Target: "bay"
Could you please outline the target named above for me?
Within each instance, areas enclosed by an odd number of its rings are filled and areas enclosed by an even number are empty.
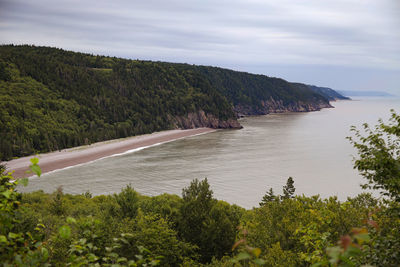
[[[216,198],[248,208],[257,206],[265,192],[271,187],[279,194],[289,175],[295,179],[296,194],[314,195],[318,194],[323,197],[336,196],[342,200],[362,192],[360,185],[363,180],[353,168],[352,159],[356,152],[345,137],[351,135],[350,125],[359,127],[365,122],[375,125],[379,118],[388,119],[390,115],[389,109],[400,111],[400,98],[363,98],[350,101],[339,101],[330,103],[336,108],[322,110],[317,112],[274,114],[242,118],[239,122],[245,127],[240,130],[221,130],[211,133],[182,139],[143,149],[135,152],[112,157],[46,174],[39,178],[30,179],[28,187],[20,190],[25,191],[43,190],[50,193],[61,185],[66,193],[78,194],[89,191],[95,195],[116,193],[130,183],[138,192],[147,195],[156,195],[164,193],[181,194],[182,188],[188,186],[193,179],[202,179],[207,178]]]

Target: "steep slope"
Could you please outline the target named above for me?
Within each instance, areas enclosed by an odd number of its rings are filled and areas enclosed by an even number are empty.
[[[5,160],[38,152],[49,151],[107,140],[179,127],[209,127],[240,128],[230,104],[222,95],[206,83],[200,88],[192,85],[194,80],[202,78],[188,72],[183,76],[172,69],[165,69],[153,62],[138,62],[102,57],[98,57],[48,48],[18,47],[1,47],[0,54],[0,135],[0,159]],[[184,120],[188,114],[203,113],[207,118],[193,125]]]
[[[233,104],[235,112],[239,115],[264,115],[270,113],[293,112],[316,111],[322,108],[327,108],[332,107],[324,96],[311,90],[306,85],[298,83],[290,83],[282,79],[236,71],[215,67],[180,65],[180,68],[186,69],[189,68],[200,73],[205,76],[207,80]]]
[[[324,87],[320,87],[312,85],[308,85],[309,88],[313,91],[320,94],[326,98],[330,101],[341,100],[350,100],[350,98],[345,96],[338,92],[330,88]]]
[[[0,47],[0,159],[5,160],[38,152],[50,151],[94,142],[175,128],[211,127],[216,128],[241,128],[236,118],[240,115],[252,115],[291,111],[311,111],[330,106],[327,99],[309,89],[306,85],[289,83],[281,79],[212,67],[122,59],[113,57],[96,56],[53,48],[43,47],[6,45]]]

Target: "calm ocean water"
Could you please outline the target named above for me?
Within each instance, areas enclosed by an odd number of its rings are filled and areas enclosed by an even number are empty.
[[[133,153],[102,159],[91,163],[46,174],[39,178],[31,178],[29,186],[22,191],[33,191],[41,189],[47,192],[51,192],[61,185],[66,193],[79,194],[90,190],[94,195],[116,193],[130,183],[139,193],[150,195],[165,193],[181,194],[182,188],[188,186],[193,178],[203,179],[207,177],[216,198],[248,208],[257,206],[262,197],[271,186],[279,194],[289,175],[295,179],[296,194],[314,195],[318,194],[324,197],[336,195],[343,200],[350,196],[355,196],[362,191],[359,185],[363,180],[352,167],[352,157],[356,152],[345,138],[352,134],[349,130],[351,125],[359,126],[365,122],[375,125],[379,118],[388,119],[391,107],[400,113],[400,99],[388,98],[366,98],[357,100],[332,102],[335,108],[322,110],[318,112],[278,114],[245,118],[241,120],[244,130],[223,130],[203,135],[182,139],[141,150]]]

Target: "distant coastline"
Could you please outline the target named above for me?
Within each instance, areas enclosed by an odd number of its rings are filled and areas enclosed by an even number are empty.
[[[395,95],[382,91],[352,91],[338,90],[336,91],[343,95],[349,97],[395,97]]]
[[[180,130],[182,129],[169,130],[126,138],[100,142],[89,145],[72,148],[38,155],[39,163],[43,173],[47,173],[53,171],[86,163],[107,157],[125,153],[134,150],[172,141],[183,138],[216,131],[216,129],[206,128],[195,128],[197,129],[192,129]],[[32,155],[8,161],[0,162],[6,165],[8,172],[14,171],[13,176],[17,178],[28,177],[33,175],[25,172],[29,170],[30,160],[31,158],[36,157]]]

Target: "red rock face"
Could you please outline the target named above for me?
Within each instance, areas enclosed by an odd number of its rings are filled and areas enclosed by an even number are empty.
[[[194,113],[190,113],[185,116],[179,116],[171,117],[170,120],[175,128],[189,129],[194,128],[205,127],[218,129],[216,128],[224,128],[241,129],[242,127],[239,122],[235,119],[221,120],[217,118],[211,114],[207,114],[202,110],[198,110],[200,111]]]
[[[327,101],[317,101],[310,103],[299,101],[284,104],[282,100],[275,100],[271,97],[269,100],[261,101],[259,106],[249,105],[238,105],[233,108],[238,117],[253,115],[265,115],[271,113],[300,112],[320,111],[323,108],[333,108]],[[233,119],[223,120],[219,119],[212,114],[207,114],[202,110],[196,111],[198,112],[189,113],[185,116],[177,116],[169,118],[174,128],[189,129],[197,128],[201,127],[230,129],[228,128],[239,129],[243,128],[237,120],[238,119]]]
[[[264,101],[264,100],[260,102],[260,106],[240,105],[235,106],[234,110],[239,116],[258,115],[265,115],[271,113],[299,112],[304,112],[317,111],[323,108],[333,108],[328,102],[322,101],[318,101],[310,103],[307,103],[300,101],[285,104],[282,100],[274,100],[272,97],[268,100]]]

